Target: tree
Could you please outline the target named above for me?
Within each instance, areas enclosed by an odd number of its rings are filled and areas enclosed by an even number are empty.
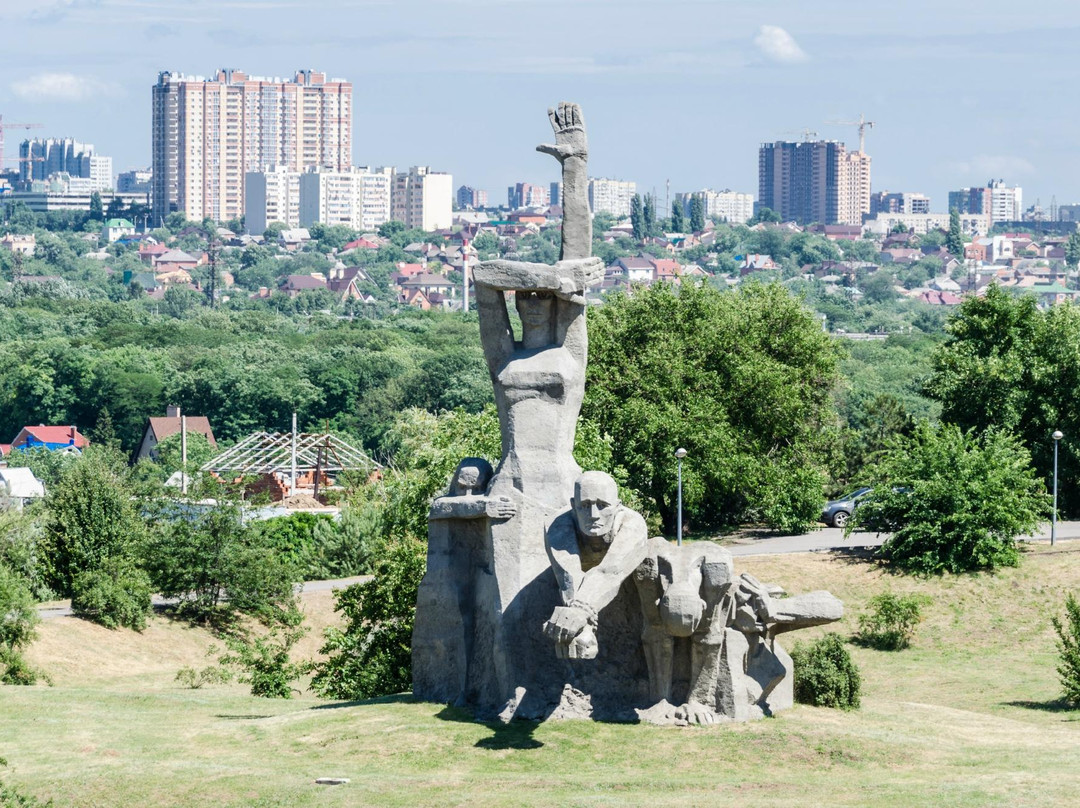
[[[696,194],[691,198],[690,207],[690,230],[696,233],[703,231],[705,227],[705,215],[704,202],[700,195]]]
[[[99,192],[95,191],[90,195],[89,217],[91,220],[100,221],[104,221],[104,213],[101,196]]]
[[[129,557],[144,535],[144,525],[132,503],[130,490],[122,474],[118,472],[115,458],[104,450],[90,446],[50,490],[46,498],[46,530],[42,559],[49,585],[63,596],[72,596],[76,577],[83,573],[99,569],[108,559]]]
[[[278,221],[269,222],[263,234],[264,240],[267,243],[277,242],[280,235],[284,230],[288,229],[286,224]]]
[[[177,433],[166,437],[156,445],[157,462],[167,475],[183,468],[182,457],[181,435]],[[211,446],[205,435],[189,430],[187,436],[187,474],[192,474],[215,455],[215,451]]]
[[[831,392],[837,376],[837,349],[816,318],[781,286],[749,285],[727,294],[708,287],[659,285],[636,291],[632,297],[615,296],[602,307],[589,310],[590,352],[583,416],[594,421],[611,440],[613,465],[624,469],[628,483],[652,502],[670,532],[675,522],[676,474],[675,448],[682,446],[690,453],[684,465],[684,506],[690,518],[704,528],[753,518],[789,531],[810,525],[820,514],[827,453],[837,434]]]
[[[105,211],[105,216],[107,219],[120,218],[125,214],[125,205],[123,199],[115,195],[111,200]]]
[[[637,242],[642,241],[646,234],[643,215],[642,202],[640,195],[635,194],[631,200],[630,215],[633,237]]]
[[[950,424],[931,425],[923,420],[910,438],[900,438],[869,475],[875,490],[861,502],[848,526],[891,534],[881,547],[881,557],[898,568],[926,574],[955,573],[1017,565],[1019,558],[1016,536],[1032,532],[1047,514],[1049,502],[1043,486],[1030,465],[1030,455],[1015,436],[996,429],[981,434]]]
[[[676,201],[671,210],[671,228],[674,233],[683,233],[686,226],[684,215],[683,205],[680,201]]]
[[[1065,258],[1067,265],[1075,269],[1080,263],[1080,231],[1073,231],[1067,240],[1065,246]]]
[[[748,227],[760,223],[778,223],[782,220],[779,213],[767,207],[761,206],[747,222]]]
[[[652,194],[647,194],[644,198],[642,213],[642,220],[644,231],[647,236],[651,236],[655,235],[656,224],[655,205],[655,200]]]
[[[946,249],[955,257],[962,260],[964,257],[964,251],[965,243],[961,227],[959,211],[954,207],[950,212],[950,220],[949,227],[945,242]]]

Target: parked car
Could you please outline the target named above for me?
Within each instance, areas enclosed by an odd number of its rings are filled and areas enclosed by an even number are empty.
[[[822,512],[821,521],[828,525],[839,528],[845,527],[858,502],[872,492],[872,487],[862,487],[838,499],[827,502]]]

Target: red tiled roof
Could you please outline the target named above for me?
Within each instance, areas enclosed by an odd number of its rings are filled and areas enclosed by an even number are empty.
[[[78,448],[83,448],[90,443],[74,426],[49,426],[39,425],[37,426],[27,426],[20,430],[20,435],[24,432],[43,443],[60,444],[69,444],[74,429],[74,445]],[[17,435],[13,445],[19,439]]]
[[[181,432],[181,417],[149,417],[149,426],[158,442],[171,435]],[[207,417],[203,416],[186,416],[187,431],[203,434],[208,440],[212,448],[217,449],[217,444]]]

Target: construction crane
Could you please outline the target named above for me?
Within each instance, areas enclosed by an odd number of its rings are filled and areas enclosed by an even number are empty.
[[[873,128],[876,122],[870,121],[866,121],[864,115],[860,114],[859,120],[839,120],[826,122],[830,125],[845,126],[843,125],[857,126],[859,133],[859,153],[865,153],[865,132],[866,128]]]
[[[4,151],[4,133],[5,129],[24,129],[41,128],[44,124],[36,123],[4,123],[2,114],[0,117],[0,173],[4,168],[3,149]]]
[[[783,134],[790,135],[801,134],[805,142],[809,142],[813,138],[818,137],[818,133],[807,128],[800,130],[788,130],[781,133]]]

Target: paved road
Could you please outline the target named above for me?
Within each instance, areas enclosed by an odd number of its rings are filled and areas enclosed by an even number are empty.
[[[822,528],[806,534],[791,536],[780,536],[764,531],[756,533],[748,532],[724,540],[723,544],[736,556],[783,554],[802,552],[819,552],[835,550],[848,550],[877,547],[886,537],[878,534],[855,532],[846,540],[840,528]],[[1080,539],[1080,521],[1059,521],[1057,529],[1057,540],[1064,541]],[[1050,541],[1050,524],[1046,523],[1033,536],[1023,537],[1021,541]]]
[[[805,552],[823,552],[837,550],[855,550],[875,547],[881,544],[883,536],[871,533],[854,533],[846,540],[840,528],[822,528],[809,533],[792,536],[779,536],[765,531],[757,532],[747,532],[724,539],[723,544],[736,556],[771,555]],[[305,582],[302,592],[316,592],[343,588],[351,584],[369,580],[370,576],[360,576],[336,580]],[[39,607],[38,612],[43,619],[67,616],[72,614],[69,601],[62,601]],[[1061,541],[1080,540],[1080,521],[1063,521],[1058,523],[1057,539]],[[1028,541],[1048,542],[1050,538],[1050,526],[1049,522],[1033,535],[1022,539]],[[153,605],[170,605],[169,601],[154,595]]]

